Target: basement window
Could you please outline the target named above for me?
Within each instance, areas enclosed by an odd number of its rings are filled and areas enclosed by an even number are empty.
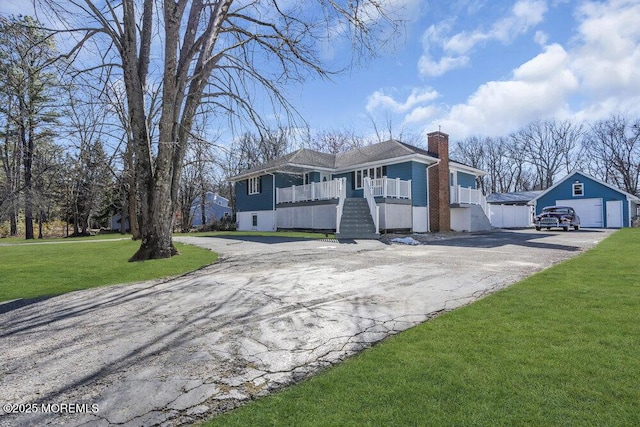
[[[575,182],[572,186],[572,193],[573,197],[580,197],[584,195],[584,184],[579,182]]]

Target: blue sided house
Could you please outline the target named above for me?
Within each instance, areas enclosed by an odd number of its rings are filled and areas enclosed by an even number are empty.
[[[229,200],[216,193],[208,191],[204,193],[204,203],[202,203],[201,196],[196,197],[192,204],[190,209],[192,221],[192,226],[197,227],[221,220],[226,216],[232,216],[232,210],[228,205]]]
[[[536,214],[540,213],[544,207],[556,205],[569,206],[574,208],[581,221],[581,227],[606,228],[617,228],[631,226],[633,218],[637,217],[640,201],[638,197],[623,191],[607,183],[592,177],[583,172],[575,171],[533,199]]]
[[[477,177],[484,175],[483,171],[449,160],[448,135],[441,132],[433,132],[428,135],[428,151],[396,140],[391,140],[336,154],[329,154],[307,149],[300,149],[284,156],[244,171],[231,179],[235,184],[237,226],[239,230],[314,230],[337,233],[339,237],[375,238],[382,231],[408,231],[417,232],[462,230],[473,231],[491,228],[486,213],[486,201],[476,186]]]

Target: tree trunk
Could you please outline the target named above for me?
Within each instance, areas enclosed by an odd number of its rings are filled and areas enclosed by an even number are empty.
[[[206,205],[205,207],[206,199],[205,201],[206,195],[204,189],[201,193],[201,203],[200,207],[201,221],[202,226],[205,226],[207,222],[206,213]]]
[[[43,216],[44,216],[42,211],[40,211],[38,215],[38,239],[43,239]]]
[[[11,211],[9,215],[10,229],[10,236],[14,237],[17,236],[18,229],[17,226],[17,215],[15,211],[13,206],[12,205],[11,210]]]
[[[27,138],[24,128],[20,130],[24,148],[23,168],[24,166],[24,192],[25,214],[25,239],[34,239],[33,216],[32,171],[33,157],[33,142],[31,138]]]
[[[128,207],[129,225],[133,240],[139,240],[142,238],[140,229],[139,216],[137,204],[136,190],[135,181],[135,177],[131,173],[130,183],[128,197]],[[125,219],[123,216],[123,223]]]
[[[179,253],[172,244],[173,203],[171,203],[170,191],[166,178],[156,178],[156,182],[153,191],[147,192],[146,196],[148,200],[147,205],[147,212],[143,211],[142,236],[142,240],[141,245],[137,252],[128,261],[142,261],[150,259],[154,259],[169,258]]]

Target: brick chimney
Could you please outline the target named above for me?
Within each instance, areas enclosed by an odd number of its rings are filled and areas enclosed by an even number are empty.
[[[428,151],[434,154],[440,159],[440,163],[436,166],[429,169],[429,208],[430,230],[434,232],[447,232],[451,230],[450,225],[450,189],[449,148],[448,135],[439,131],[428,133]]]

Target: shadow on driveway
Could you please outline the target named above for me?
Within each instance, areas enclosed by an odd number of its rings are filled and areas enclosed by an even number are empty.
[[[557,243],[546,241],[538,241],[541,239],[566,233],[603,233],[599,230],[581,230],[565,232],[563,231],[555,233],[538,231],[530,232],[497,231],[473,235],[469,237],[456,237],[449,239],[426,241],[424,245],[441,246],[471,247],[478,248],[494,248],[508,245],[521,246],[552,250],[560,250],[573,252],[582,250],[579,246]]]
[[[25,299],[18,299],[10,301],[4,302],[0,302],[0,315],[17,309],[23,307],[43,301],[53,297],[54,296],[41,296],[41,297]]]
[[[226,234],[228,235],[197,236],[204,238],[210,238],[232,240],[251,242],[257,243],[270,244],[286,243],[316,241],[320,242],[328,240],[335,241],[337,239],[329,239],[328,237],[324,239],[320,238],[307,238],[301,237],[279,236],[262,236],[238,235]]]

